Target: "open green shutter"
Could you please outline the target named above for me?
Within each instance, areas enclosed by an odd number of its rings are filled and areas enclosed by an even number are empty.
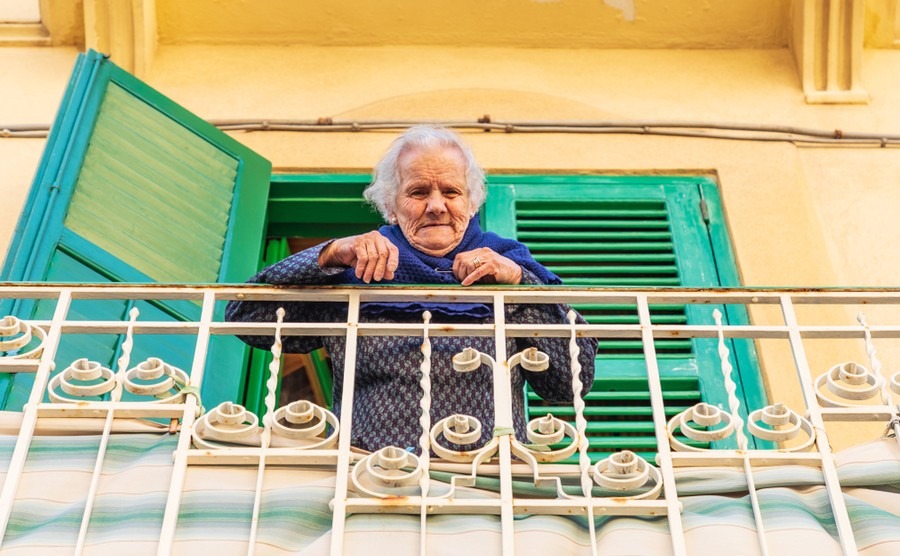
[[[2,279],[16,281],[209,283],[242,281],[254,273],[260,257],[271,166],[269,162],[108,61],[93,50],[78,59],[2,271]],[[213,380],[204,380],[204,404],[240,399],[243,392],[245,347],[233,337],[214,337],[207,365]],[[113,368],[122,337],[114,336],[64,336],[56,361],[58,370],[80,357],[90,357]],[[186,336],[147,335],[136,338],[133,364],[152,354],[188,371],[193,353],[193,340]],[[197,319],[200,306],[187,302],[140,302],[136,305],[146,319]],[[134,303],[78,301],[72,304],[73,315],[114,320],[125,319]],[[30,376],[0,377],[4,408],[19,408],[30,390]],[[0,314],[15,314],[23,318],[49,318],[53,306],[44,302],[22,301],[0,307]]]
[[[567,285],[618,287],[645,287],[668,286],[712,287],[721,285],[718,266],[701,205],[705,195],[715,195],[714,185],[701,178],[569,176],[491,176],[484,214],[485,228],[518,239],[527,245],[537,260],[559,275]],[[656,447],[641,341],[609,338],[600,341],[594,386],[586,398],[586,413],[592,456],[595,460],[605,456],[605,452],[629,449],[651,458]],[[655,345],[659,361],[667,415],[672,416],[701,400],[728,408],[715,345],[711,340],[656,340]],[[671,305],[651,307],[651,319],[658,324],[711,323],[711,307]],[[576,306],[590,324],[638,324],[636,306],[595,304]],[[550,412],[574,420],[574,408],[548,404],[531,391],[528,395],[530,419]],[[761,386],[756,385],[748,399],[755,404],[759,402]],[[743,369],[758,382],[757,369]]]

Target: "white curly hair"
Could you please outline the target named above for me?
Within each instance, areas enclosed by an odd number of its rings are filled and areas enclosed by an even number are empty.
[[[396,209],[396,202],[400,185],[400,175],[399,160],[401,155],[408,150],[425,149],[441,146],[456,148],[464,157],[466,165],[466,181],[470,210],[473,216],[480,208],[486,198],[485,176],[484,171],[476,161],[471,150],[454,131],[441,127],[425,125],[417,125],[410,128],[394,140],[389,148],[374,168],[372,181],[364,191],[364,198],[376,208],[385,220],[389,222]]]

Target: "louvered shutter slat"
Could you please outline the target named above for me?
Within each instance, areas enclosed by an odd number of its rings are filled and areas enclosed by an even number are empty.
[[[562,278],[567,285],[623,287],[681,286],[667,208],[663,200],[641,201],[590,200],[554,201],[517,199],[515,217],[516,237],[530,248],[536,259]],[[657,446],[646,379],[605,379],[602,374],[612,361],[643,360],[643,347],[638,339],[601,338],[597,379],[591,392],[587,394],[585,414],[591,458],[596,461],[613,451],[628,449],[651,458]],[[639,324],[635,305],[585,304],[576,307],[590,324]],[[665,414],[670,417],[701,400],[697,378],[689,380],[664,381]],[[692,356],[691,340],[663,339],[654,342],[660,360],[688,358]],[[534,418],[548,413],[573,422],[575,413],[572,406],[548,404],[532,393],[529,397],[529,417]],[[687,322],[684,306],[680,305],[652,306],[651,317],[655,324],[682,324]]]

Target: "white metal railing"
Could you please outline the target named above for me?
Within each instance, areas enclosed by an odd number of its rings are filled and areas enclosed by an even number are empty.
[[[51,320],[25,321],[0,315],[0,373],[34,373],[34,382],[0,496],[0,543],[6,530],[38,421],[51,417],[104,417],[99,450],[74,553],[82,553],[107,444],[117,418],[170,418],[179,435],[157,553],[168,554],[173,544],[188,466],[256,466],[257,478],[248,552],[254,553],[266,465],[327,466],[335,469],[331,554],[342,554],[346,519],[350,513],[395,512],[421,515],[421,552],[425,554],[426,516],[445,512],[499,515],[504,555],[514,554],[515,514],[587,515],[595,555],[594,515],[662,515],[667,519],[674,555],[687,554],[674,469],[684,466],[729,466],[743,469],[754,512],[761,554],[769,553],[754,482],[754,467],[799,464],[821,469],[842,550],[855,555],[857,548],[827,435],[826,421],[870,421],[885,424],[900,439],[900,373],[884,374],[876,345],[900,339],[900,291],[692,290],[681,289],[637,290],[519,288],[515,289],[329,288],[285,289],[249,286],[173,286],[0,284],[0,300],[48,300],[56,305]],[[592,465],[587,456],[584,405],[576,394],[574,426],[549,416],[529,423],[529,445],[514,437],[508,370],[517,365],[536,372],[547,366],[546,356],[535,349],[508,355],[505,338],[537,334],[570,339],[574,393],[580,393],[576,336],[631,338],[642,340],[658,451],[656,466],[625,450]],[[420,456],[391,446],[367,455],[351,449],[352,414],[358,337],[369,335],[422,336]],[[493,336],[495,357],[468,349],[454,357],[453,366],[461,372],[493,372],[496,435],[485,447],[467,453],[453,449],[479,437],[480,422],[460,414],[433,424],[429,421],[432,336]],[[274,335],[263,424],[237,404],[226,402],[201,414],[199,398],[211,335]],[[347,338],[341,418],[305,400],[275,409],[275,391],[283,337],[294,335],[341,335]],[[718,338],[718,353],[729,402],[728,408],[701,404],[666,420],[655,338]],[[780,402],[764,408],[747,408],[747,423],[741,418],[727,338],[780,339],[789,342],[804,407],[791,408]],[[428,312],[418,324],[375,325],[359,322],[360,304],[369,301],[401,301],[426,297],[431,302],[475,302],[491,304],[498,319],[494,324],[432,324]],[[509,324],[502,321],[506,303],[627,303],[636,306],[640,324],[597,325],[569,323],[542,326]],[[348,319],[335,323],[290,323],[279,321],[267,323],[229,323],[215,318],[216,306],[233,299],[345,303]],[[70,319],[71,303],[80,300],[186,300],[200,305],[199,321],[145,321],[135,309],[124,322]],[[651,322],[650,308],[656,304],[772,306],[780,309],[782,323],[759,325],[726,325],[716,308],[710,323],[662,326]],[[117,334],[124,338],[115,370],[81,358],[64,370],[54,367],[59,340],[67,334]],[[195,339],[193,362],[188,373],[165,363],[166,353],[136,364],[130,360],[136,334],[185,334]],[[810,370],[804,342],[811,339],[851,339],[863,346],[868,362],[840,364],[818,376]],[[890,322],[869,323],[861,312],[856,322],[800,324],[796,306],[892,307]],[[486,475],[500,477],[500,497],[475,499],[456,496],[457,490]],[[532,476],[535,485],[550,486],[556,495],[542,499],[515,497],[513,477]],[[734,434],[739,449],[698,449],[679,439],[708,441]],[[449,484],[438,488],[429,481],[429,471],[438,469],[455,473]],[[779,443],[778,450],[748,449],[748,435]],[[617,493],[614,498],[592,495],[595,484]],[[580,494],[562,489],[564,478],[578,481]],[[145,401],[122,401],[124,390]],[[576,454],[578,465],[556,463]]]

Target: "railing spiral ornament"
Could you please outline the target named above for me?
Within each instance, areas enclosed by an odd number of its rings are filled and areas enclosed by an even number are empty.
[[[123,378],[123,386],[128,392],[140,396],[151,396],[157,399],[152,403],[180,403],[184,398],[183,390],[190,384],[190,379],[186,372],[168,364],[156,357],[151,357],[136,366],[126,371]]]
[[[85,358],[76,360],[68,367],[51,379],[47,387],[49,399],[55,403],[78,402],[90,397],[101,397],[113,391],[116,386],[116,375],[111,369],[102,366],[99,362],[91,361]]]
[[[631,451],[624,450],[613,454],[595,464],[592,468],[592,477],[596,484],[607,489],[621,493],[637,491],[645,488],[647,489],[626,497],[633,499],[656,499],[660,494],[663,482],[659,470]]]
[[[565,436],[566,431],[565,427],[566,423],[548,413],[545,417],[537,418],[530,421],[527,426],[527,436],[530,442],[535,444],[547,446],[561,442]]]
[[[900,395],[900,371],[891,376],[890,381],[890,387],[893,392]]]
[[[731,415],[710,404],[701,402],[673,417],[668,423],[667,429],[672,446],[678,451],[704,451],[705,449],[688,445],[679,440],[675,435],[677,429],[686,437],[699,442],[711,442],[729,437],[734,431],[734,425]],[[691,425],[691,422],[707,429],[702,430]]]
[[[482,366],[482,360],[481,353],[470,347],[466,347],[463,351],[454,355],[451,360],[454,369],[458,372],[470,372],[474,371]]]
[[[33,325],[14,316],[5,316],[0,321],[0,359],[35,359],[41,356],[46,338],[46,332],[41,328]],[[27,349],[34,340],[38,341],[37,345]],[[24,348],[28,351],[21,352]]]
[[[358,492],[362,493],[375,498],[387,498],[407,491],[418,483],[423,473],[419,459],[416,455],[396,446],[387,446],[367,456],[355,464],[351,477],[352,481]]]
[[[546,371],[549,367],[549,355],[540,351],[534,347],[528,347],[519,354],[518,364],[527,371],[536,372],[541,372]],[[576,357],[575,364],[578,364]]]
[[[523,445],[515,441],[516,447],[521,447],[529,451],[536,461],[543,463],[558,462],[571,456],[579,449],[578,434],[577,430],[569,423],[548,414],[546,416],[533,419],[527,424],[526,433],[529,441],[534,446]],[[545,448],[553,444],[557,444],[567,440],[567,444],[563,447],[555,450]]]
[[[459,414],[455,414],[441,420],[433,425],[430,432],[430,446],[432,451],[441,458],[449,461],[465,463],[473,461],[477,453],[473,451],[465,451],[458,448],[473,444],[481,438],[482,432],[482,424],[476,417]],[[448,447],[444,444],[449,444],[454,447]]]
[[[304,450],[332,448],[338,440],[339,423],[337,417],[331,412],[311,402],[299,400],[278,408],[274,413],[271,443],[273,447],[288,447]],[[194,425],[193,442],[196,447],[204,449],[221,449],[236,446],[260,446],[262,442],[260,424],[257,416],[240,405],[232,402],[226,401],[199,417]]]
[[[884,379],[859,363],[851,361],[833,366],[827,373],[820,375],[815,381],[816,395],[822,407],[853,407],[854,405],[833,399],[825,394],[823,387],[839,398],[846,400],[860,401],[869,400],[878,395],[882,387]]]
[[[339,430],[339,421],[333,413],[324,408],[306,400],[298,400],[276,409],[272,423],[272,445],[277,446],[288,446],[304,449],[325,449],[333,447],[337,443]],[[279,439],[285,439],[290,442],[284,442]]]
[[[221,443],[236,445],[259,445],[259,421],[256,415],[248,411],[242,406],[226,400],[198,418],[194,425],[193,436],[193,442],[197,447],[205,449],[225,448]]]
[[[791,447],[780,446],[780,450],[794,452],[806,450],[814,443],[816,435],[812,423],[782,403],[777,403],[754,411],[748,417],[748,429],[753,436],[764,440],[782,443],[796,438],[802,431],[807,437],[801,444]],[[767,428],[760,426],[760,422],[768,426]]]

